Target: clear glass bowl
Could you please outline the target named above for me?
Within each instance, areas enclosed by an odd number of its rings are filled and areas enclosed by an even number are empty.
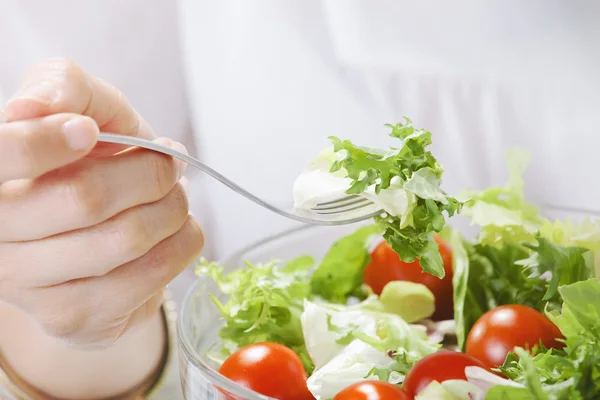
[[[219,313],[208,295],[212,294],[218,297],[223,297],[211,279],[201,278],[195,283],[186,296],[183,305],[178,327],[180,370],[183,391],[186,400],[226,399],[230,398],[254,400],[263,400],[270,399],[235,384],[216,372],[217,366],[206,357],[207,351],[218,343],[218,332],[221,326]],[[287,260],[302,254],[309,254],[319,260],[336,240],[356,229],[357,225],[335,227],[303,226],[262,240],[225,258],[221,263],[228,271],[243,267],[243,261],[258,262],[265,262],[275,259]],[[544,214],[551,219],[571,219],[576,223],[590,215],[598,216],[597,212],[544,207]],[[452,218],[452,224],[467,237],[476,232],[458,218]]]

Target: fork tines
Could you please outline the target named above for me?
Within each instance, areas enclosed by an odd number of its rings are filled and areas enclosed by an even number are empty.
[[[366,207],[374,204],[369,200],[363,197],[353,195],[326,202],[316,204],[316,206],[311,209],[314,213],[325,215],[332,214],[336,214],[344,212],[352,211]]]

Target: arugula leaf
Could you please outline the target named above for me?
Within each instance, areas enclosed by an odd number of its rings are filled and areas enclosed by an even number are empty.
[[[310,282],[312,293],[321,297],[326,300],[331,302],[345,304],[349,296],[364,297],[361,289],[363,282],[363,270],[370,261],[370,255],[368,249],[368,238],[380,234],[380,229],[375,225],[369,225],[358,229],[351,234],[340,239],[333,244],[314,272]]]
[[[431,143],[431,133],[422,129],[415,129],[409,119],[405,117],[405,122],[386,126],[392,129],[390,136],[401,140],[401,146],[387,151],[376,150],[355,146],[352,142],[334,137],[330,137],[336,153],[344,152],[345,156],[332,163],[330,173],[345,171],[351,182],[347,194],[362,194],[381,205],[388,215],[375,217],[376,222],[384,232],[383,236],[404,262],[412,262],[418,257],[424,271],[441,278],[445,275],[442,261],[432,233],[442,231],[445,223],[444,211],[450,217],[460,210],[461,204],[458,200],[446,194],[440,187],[443,168],[427,148]]]
[[[211,298],[218,308],[225,323],[218,334],[224,342],[234,344],[239,347],[254,343],[268,341],[279,343],[291,348],[304,360],[305,366],[310,373],[312,366],[305,345],[300,317],[303,311],[303,301],[310,296],[310,270],[314,263],[314,258],[307,256],[301,256],[284,265],[276,263],[258,264],[246,263],[246,268],[226,274],[223,268],[217,264],[203,260],[196,269],[197,276],[207,276],[214,280],[223,294],[228,295],[226,300],[211,293]],[[230,348],[220,349],[224,355],[232,354]]]

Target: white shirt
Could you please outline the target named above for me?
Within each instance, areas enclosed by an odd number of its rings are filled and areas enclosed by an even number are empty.
[[[465,187],[480,188],[503,183],[506,176],[502,150],[519,144],[534,153],[527,186],[533,201],[593,209],[600,207],[600,190],[597,185],[600,114],[600,24],[600,3],[593,1],[473,1],[315,0],[236,0],[220,1],[198,0],[122,0],[82,1],[0,0],[4,16],[0,36],[4,38],[0,74],[0,97],[13,93],[25,68],[49,56],[71,57],[85,68],[119,87],[159,134],[182,141],[211,167],[277,204],[291,203],[293,181],[306,162],[327,144],[326,136],[335,135],[372,146],[389,145],[383,123],[397,123],[404,115],[433,133],[435,153],[447,169],[443,186],[452,194]],[[189,171],[191,178],[192,210],[203,224],[206,236],[206,256],[216,258],[294,224],[266,211],[211,180]],[[175,285],[187,286],[193,274],[189,270]]]
[[[596,130],[599,120],[600,27],[595,23],[600,13],[600,3],[547,1],[465,2],[463,7],[443,2],[415,2],[378,0],[214,1],[182,0],[175,2],[131,0],[73,1],[0,0],[6,18],[0,27],[5,55],[0,63],[0,91],[5,97],[14,92],[25,69],[48,56],[72,57],[85,68],[119,87],[159,134],[182,141],[211,166],[275,203],[290,203],[292,182],[304,165],[327,142],[326,137],[333,134],[367,144],[385,146],[389,144],[383,124],[407,116],[434,133],[434,150],[446,168],[445,187],[450,191],[501,183],[504,176],[503,149],[516,145],[527,146],[534,154],[529,188],[536,199],[594,209],[600,199],[600,191],[593,191],[594,169],[600,166],[594,152],[600,143]],[[208,255],[220,256],[293,223],[265,211],[209,179],[197,179],[192,187],[193,211],[206,227]]]

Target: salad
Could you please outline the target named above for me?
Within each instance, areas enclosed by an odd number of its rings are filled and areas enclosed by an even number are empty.
[[[352,194],[370,199],[384,209],[384,214],[337,241],[320,261],[300,253],[295,259],[258,264],[246,263],[246,268],[226,274],[220,265],[202,259],[196,274],[215,280],[225,298],[212,298],[223,319],[219,345],[208,355],[219,364],[220,374],[261,394],[284,400],[414,399],[418,400],[523,399],[600,399],[600,281],[595,278],[600,264],[600,223],[589,220],[579,223],[547,220],[524,196],[522,177],[530,158],[523,149],[507,152],[509,179],[506,185],[453,197],[440,188],[443,168],[428,149],[432,133],[415,128],[409,119],[389,127],[397,146],[386,150],[358,147],[349,141],[331,137],[333,145],[319,154],[296,181],[294,195],[297,207],[308,208],[324,200]],[[446,222],[457,213],[470,219],[480,229],[475,239],[468,239]]]

